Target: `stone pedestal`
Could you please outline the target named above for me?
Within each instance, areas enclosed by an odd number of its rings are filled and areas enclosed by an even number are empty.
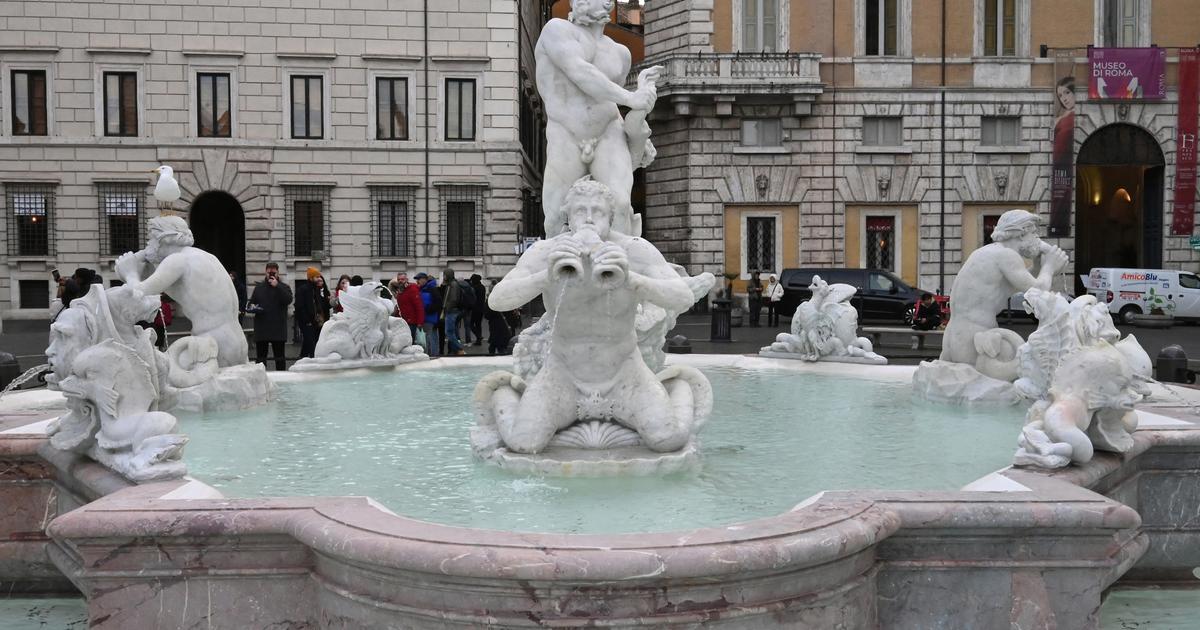
[[[921,362],[913,376],[913,391],[921,398],[934,402],[952,404],[1012,405],[1021,401],[1021,397],[1011,383],[986,376],[968,365],[937,360]]]
[[[264,404],[275,398],[277,387],[269,380],[264,364],[248,363],[221,369],[213,379],[193,387],[177,390],[174,402],[166,411],[215,412],[242,409]]]

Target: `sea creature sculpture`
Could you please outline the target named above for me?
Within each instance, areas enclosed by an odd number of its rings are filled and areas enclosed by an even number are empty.
[[[812,297],[798,306],[792,321],[791,332],[779,334],[774,343],[759,350],[765,356],[799,358],[805,361],[830,361],[887,364],[887,359],[873,352],[871,341],[857,335],[858,312],[849,302],[857,290],[853,285],[837,283],[831,285],[815,274],[809,288],[812,292]]]
[[[413,345],[409,326],[402,319],[391,316],[395,309],[395,300],[380,297],[381,285],[375,281],[349,288],[339,296],[344,311],[335,314],[323,327],[315,349],[315,357],[299,361],[289,369],[297,371],[338,368],[388,366],[403,362],[427,358],[419,346]]]

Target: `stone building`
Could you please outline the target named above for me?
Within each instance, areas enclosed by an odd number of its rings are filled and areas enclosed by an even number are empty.
[[[1198,269],[1200,258],[1185,236],[1170,236],[1176,153],[1178,47],[1200,43],[1193,2],[1180,0],[658,0],[646,3],[645,33],[646,61],[667,67],[652,123],[659,157],[647,170],[646,235],[677,263],[747,279],[750,270],[776,271],[801,265],[885,268],[921,288],[948,290],[966,255],[987,241],[995,218],[1005,209],[1023,208],[1049,215],[1057,60],[1075,73],[1074,194],[1068,233],[1051,240],[1073,254],[1068,273],[1085,274],[1093,265]],[[1150,47],[1166,49],[1166,99],[1103,100],[1088,98],[1087,46]]]
[[[95,268],[109,281],[113,258],[144,243],[146,219],[160,211],[151,195],[152,167],[171,165],[184,193],[174,210],[188,217],[199,246],[215,253],[230,270],[257,279],[267,261],[279,261],[287,279],[303,278],[306,266],[322,267],[331,283],[342,272],[373,278],[450,266],[461,272],[497,276],[511,266],[527,217],[535,216],[542,164],[539,107],[532,79],[532,46],[549,13],[549,1],[483,0],[248,0],[168,2],[144,0],[33,0],[0,2],[0,195],[3,206],[4,259],[0,266],[0,309],[6,317],[42,317],[52,292],[51,269],[68,275],[77,267]]]

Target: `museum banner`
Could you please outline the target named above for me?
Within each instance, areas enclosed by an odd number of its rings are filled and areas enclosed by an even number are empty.
[[[1200,114],[1200,49],[1181,49],[1178,73],[1179,96],[1178,111],[1176,169],[1171,232],[1172,236],[1191,236],[1194,228],[1194,220],[1197,174],[1197,130]]]
[[[1166,97],[1166,50],[1161,48],[1093,48],[1088,48],[1089,76],[1089,99],[1126,100],[1130,99],[1161,100]]]
[[[1071,213],[1074,199],[1073,189],[1074,179],[1073,169],[1075,117],[1075,62],[1073,50],[1056,51],[1055,60],[1055,90],[1054,125],[1052,131],[1052,169],[1050,219],[1048,230],[1048,237],[1061,238],[1070,236]]]

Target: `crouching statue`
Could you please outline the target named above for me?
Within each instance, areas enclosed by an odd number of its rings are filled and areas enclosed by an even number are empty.
[[[514,353],[520,374],[499,371],[486,376],[476,388],[475,401],[478,423],[471,435],[474,451],[483,459],[495,461],[513,454],[549,454],[556,449],[593,450],[640,447],[640,455],[632,456],[658,472],[664,469],[655,454],[694,455],[693,437],[707,419],[712,407],[712,390],[706,378],[692,367],[674,366],[652,373],[639,350],[635,321],[640,303],[650,303],[674,314],[686,310],[695,299],[692,288],[649,242],[610,229],[616,201],[608,187],[584,176],[571,187],[563,203],[570,229],[550,239],[538,242],[522,255],[514,269],[493,288],[488,304],[497,311],[514,309],[541,294],[548,312],[530,336],[523,336]],[[579,474],[611,474],[603,471]]]
[[[314,358],[301,359],[288,371],[307,371],[369,367],[391,367],[399,364],[429,359],[421,347],[414,345],[409,327],[403,319],[392,316],[396,309],[394,298],[380,297],[381,285],[375,281],[347,289],[339,298],[344,311],[336,314],[322,327],[320,337],[316,345]]]
[[[831,285],[815,274],[809,287],[813,297],[798,306],[791,325],[791,332],[779,334],[774,343],[760,350],[760,355],[781,358],[793,358],[808,361],[824,361],[854,363],[887,364],[887,359],[875,353],[870,340],[857,336],[858,312],[848,301],[858,289],[854,286],[838,283]]]

